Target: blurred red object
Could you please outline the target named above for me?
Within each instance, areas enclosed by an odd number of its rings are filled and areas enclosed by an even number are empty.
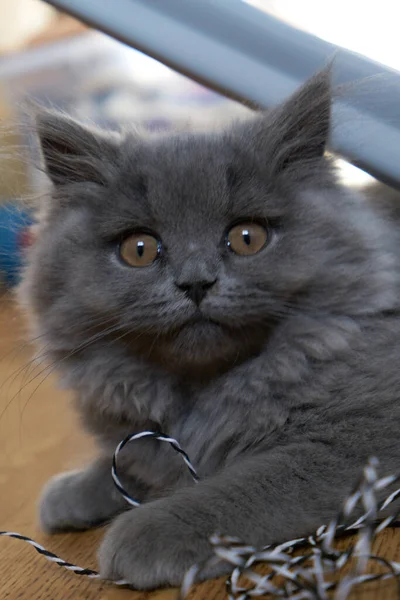
[[[18,234],[18,247],[22,250],[24,250],[30,247],[34,242],[36,237],[32,229],[32,227],[24,227]]]

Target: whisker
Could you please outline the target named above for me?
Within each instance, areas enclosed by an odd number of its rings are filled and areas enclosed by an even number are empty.
[[[37,374],[22,385],[20,387],[17,393],[13,395],[11,399],[8,401],[0,414],[0,421],[7,410],[18,395],[31,383],[38,377],[49,369],[51,369],[49,373],[45,375],[45,377],[41,383],[55,370],[56,366],[62,362],[88,346],[104,336],[108,335],[114,331],[120,330],[120,325],[114,325],[111,327],[107,328],[88,339],[62,358],[54,360],[54,361],[40,370]],[[27,368],[25,364],[23,368]],[[53,365],[55,369],[52,369]]]
[[[47,353],[45,348],[51,347],[51,342],[49,342],[41,348],[42,352],[38,353],[36,352],[34,357],[11,374],[4,380],[0,386],[0,392],[3,387],[14,375],[18,376],[25,368],[33,363],[37,363],[40,359],[45,357]],[[103,318],[93,319],[89,322],[86,318],[82,323],[86,326],[81,330],[83,333],[96,326],[101,326],[114,319],[110,318],[106,320]],[[17,354],[28,346],[33,346],[34,343],[47,336],[47,332],[32,338],[28,341],[22,344],[22,348],[18,348],[16,351],[17,353],[15,357],[19,355]],[[64,327],[62,327],[53,329],[53,333],[64,330]],[[0,360],[4,360],[7,356],[13,352],[13,350],[5,354]],[[15,377],[11,383],[11,384],[15,381]]]
[[[37,386],[29,397],[23,408],[22,413],[23,414],[28,404],[33,396],[50,375],[56,370],[60,362],[69,358],[74,354],[84,349],[92,343],[106,337],[111,333],[105,331],[101,333],[104,335],[99,335],[99,338],[95,340],[90,340],[90,342],[83,344],[84,348],[80,347],[76,349],[58,361],[54,361],[53,366],[49,373],[47,373]],[[108,340],[108,343],[115,343],[128,335],[132,335],[135,331],[127,330],[117,337],[112,339]],[[78,368],[78,366],[73,369],[70,371],[73,372]],[[139,338],[141,334],[138,334],[135,339]]]

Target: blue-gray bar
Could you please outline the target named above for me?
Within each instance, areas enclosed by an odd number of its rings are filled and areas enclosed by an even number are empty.
[[[350,93],[334,106],[331,148],[343,157],[385,182],[400,189],[400,74],[384,66],[359,55],[344,50],[285,24],[240,0],[46,0],[51,4],[218,91],[250,105],[269,107],[279,102],[315,71],[326,65],[335,53],[333,70],[334,84],[369,78],[362,86],[362,92]]]

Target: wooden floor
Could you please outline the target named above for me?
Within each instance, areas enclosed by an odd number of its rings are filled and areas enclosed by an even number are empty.
[[[52,474],[78,466],[83,459],[88,459],[93,451],[91,443],[79,430],[76,419],[69,407],[69,395],[56,389],[53,377],[45,378],[30,366],[31,351],[23,342],[24,336],[20,317],[8,301],[0,300],[0,530],[13,530],[32,537],[63,558],[80,566],[96,568],[95,557],[102,531],[47,537],[40,532],[36,523],[36,503],[41,487]],[[17,540],[0,537],[0,600],[23,600],[171,600],[176,597],[176,590],[161,591],[150,594],[137,593],[76,576],[47,561],[26,544]],[[400,530],[387,530],[375,543],[374,551],[392,560],[400,560]],[[351,598],[388,600],[397,597],[397,587],[392,581],[357,589]],[[200,585],[191,596],[191,600],[217,600],[225,597],[223,580]]]

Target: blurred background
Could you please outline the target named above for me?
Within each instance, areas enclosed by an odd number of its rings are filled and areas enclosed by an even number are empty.
[[[176,73],[154,60],[104,35],[89,29],[77,21],[60,13],[40,0],[0,0],[0,285],[11,286],[17,281],[22,251],[29,243],[28,227],[31,215],[21,208],[20,198],[33,196],[40,187],[42,174],[35,167],[38,163],[38,151],[34,137],[25,126],[27,101],[34,100],[42,105],[55,107],[110,128],[126,124],[136,124],[151,130],[167,130],[191,127],[197,129],[222,126],[228,121],[245,116],[248,109],[209,90]],[[372,2],[357,0],[248,0],[258,9],[266,11],[291,24],[341,46],[360,53],[400,70],[399,28],[400,20],[400,4],[391,0]],[[342,176],[351,182],[368,180],[366,174],[341,162]]]

